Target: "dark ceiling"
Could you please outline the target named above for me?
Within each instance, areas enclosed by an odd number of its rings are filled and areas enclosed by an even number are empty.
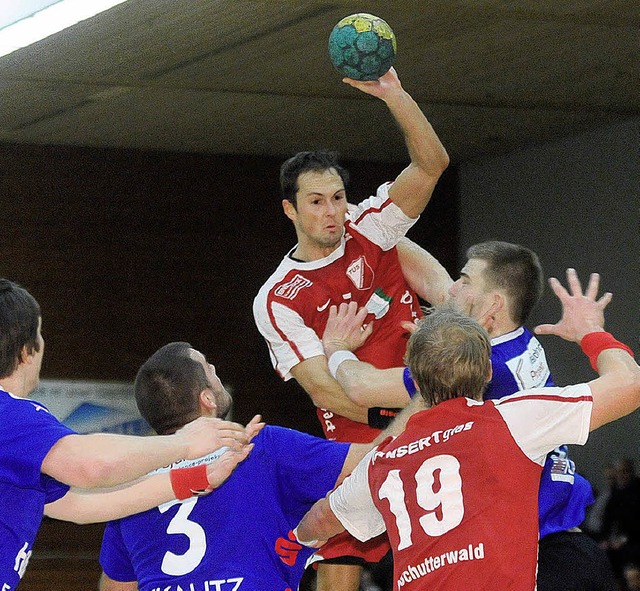
[[[403,143],[383,104],[343,84],[327,57],[327,38],[334,24],[348,14],[364,11],[382,16],[396,32],[398,47],[396,67],[405,87],[423,107],[455,162],[579,132],[640,115],[640,3],[636,0],[438,0],[422,1],[232,0],[131,0],[98,16],[0,59],[0,141],[9,143],[54,144],[216,153],[286,156],[299,149],[322,147],[336,149],[349,158],[396,161],[406,159]]]

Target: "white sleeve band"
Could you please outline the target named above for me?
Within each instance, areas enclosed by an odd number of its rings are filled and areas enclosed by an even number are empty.
[[[331,374],[334,379],[338,379],[336,377],[338,369],[341,363],[348,360],[360,361],[357,357],[353,352],[346,350],[338,350],[332,354],[329,358],[328,363],[328,367]]]

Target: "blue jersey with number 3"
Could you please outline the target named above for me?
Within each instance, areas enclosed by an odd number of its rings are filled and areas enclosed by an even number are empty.
[[[334,487],[349,448],[348,444],[331,442],[289,429],[267,425],[254,440],[255,446],[251,453],[224,484],[207,496],[171,502],[143,513],[109,523],[106,527],[100,559],[104,571],[112,579],[123,582],[138,581],[139,591],[296,591],[303,573],[305,562],[314,550],[297,544],[288,534],[312,505]]]

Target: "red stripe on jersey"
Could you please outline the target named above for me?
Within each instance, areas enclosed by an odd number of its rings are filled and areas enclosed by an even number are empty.
[[[379,212],[386,208],[386,207],[392,203],[391,199],[387,198],[378,208],[369,208],[362,212],[362,214],[355,220],[351,220],[351,224],[356,225],[366,216],[372,213]]]
[[[274,359],[276,359],[276,365],[275,369],[278,374],[283,380],[285,377],[278,367],[277,357],[275,356],[271,343],[268,341],[266,341],[269,350]]]
[[[528,400],[541,400],[561,402],[568,402],[572,403],[581,402],[592,402],[593,400],[592,396],[578,396],[574,397],[554,395],[536,394],[535,395],[513,396],[500,400],[499,405],[506,404],[512,402],[516,402]]]

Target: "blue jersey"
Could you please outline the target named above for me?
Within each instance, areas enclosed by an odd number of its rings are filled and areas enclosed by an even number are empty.
[[[111,522],[106,526],[100,558],[103,570],[112,579],[123,582],[137,581],[140,591],[296,591],[303,573],[306,560],[315,550],[298,544],[289,534],[312,505],[334,488],[350,445],[328,441],[289,429],[267,425],[254,440],[255,446],[251,453],[224,484],[207,496],[169,502],[149,511]]]
[[[16,588],[30,558],[33,544],[43,516],[44,505],[57,500],[66,494],[69,487],[41,473],[41,465],[46,455],[59,439],[75,432],[60,423],[45,407],[33,401],[15,397],[5,391],[0,390],[0,489],[0,589],[8,591]]]
[[[539,492],[539,517],[540,537],[579,526],[584,520],[587,507],[594,502],[592,489],[588,481],[575,472],[575,465],[569,458],[566,446],[562,446],[548,454],[542,473]],[[485,392],[484,399],[498,399],[524,389],[554,385],[542,346],[532,333],[523,326],[514,331],[492,339],[492,379]]]

